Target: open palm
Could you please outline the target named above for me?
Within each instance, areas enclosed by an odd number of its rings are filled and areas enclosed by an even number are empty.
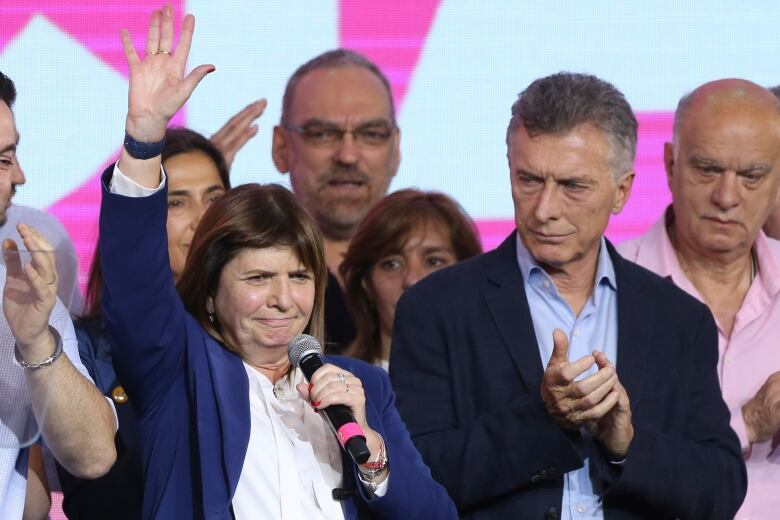
[[[195,21],[193,15],[187,15],[183,20],[179,43],[174,50],[173,12],[169,4],[153,13],[147,37],[146,59],[140,60],[127,30],[123,30],[121,36],[125,54],[129,65],[129,83],[127,129],[135,139],[147,142],[155,142],[162,139],[168,122],[188,99],[200,81],[209,73],[216,69],[211,65],[200,65],[185,76],[185,69],[191,45]]]

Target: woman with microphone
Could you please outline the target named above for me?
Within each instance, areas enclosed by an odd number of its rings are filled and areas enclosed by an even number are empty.
[[[313,373],[309,382],[288,360],[287,344],[302,332],[321,339],[326,268],[321,238],[314,222],[286,189],[278,186],[245,185],[230,191],[211,205],[198,225],[176,293],[166,245],[166,183],[160,160],[166,125],[213,66],[203,65],[184,75],[194,24],[192,16],[183,18],[180,46],[173,48],[173,14],[169,5],[152,14],[145,59],[138,58],[127,31],[122,37],[131,72],[125,142],[120,161],[104,173],[99,244],[105,283],[103,308],[116,369],[140,416],[140,440],[145,476],[143,518],[278,518],[282,519],[381,518],[456,518],[456,509],[442,487],[432,480],[394,406],[394,396],[384,372],[360,361],[333,357]],[[364,436],[369,453],[366,462],[357,464],[341,451],[338,440],[318,410],[337,405],[346,405]]]

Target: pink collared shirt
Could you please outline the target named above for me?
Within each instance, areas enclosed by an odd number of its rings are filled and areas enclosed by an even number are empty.
[[[752,398],[770,375],[780,369],[780,245],[780,241],[769,238],[761,231],[753,248],[758,262],[758,271],[737,314],[730,338],[718,325],[719,345],[718,374],[723,397],[731,413],[731,426],[740,438],[748,474],[748,492],[742,507],[736,517],[741,520],[775,518],[780,510],[780,494],[777,487],[780,482],[780,449],[775,449],[780,442],[780,432],[773,439],[759,444],[749,444],[741,411],[742,406]],[[616,247],[620,254],[663,277],[670,278],[673,283],[701,301],[702,297],[682,270],[667,233],[663,214],[653,227],[641,237],[620,244]]]

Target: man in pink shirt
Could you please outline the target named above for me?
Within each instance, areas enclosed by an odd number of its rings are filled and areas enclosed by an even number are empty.
[[[774,207],[763,227],[763,231],[770,237],[777,239],[780,239],[780,193],[778,193],[778,197],[775,202]],[[780,98],[780,84],[769,89],[779,100]]]
[[[673,142],[665,144],[664,159],[673,202],[654,226],[640,238],[622,244],[617,248],[623,256],[663,276],[708,305],[716,318],[719,336],[719,378],[724,398],[731,412],[731,425],[740,438],[748,472],[748,493],[737,518],[773,518],[780,512],[780,495],[777,491],[780,471],[780,377],[780,242],[767,237],[761,229],[772,209],[780,179],[780,102],[769,90],[744,80],[728,79],[707,83],[681,99],[675,115]]]

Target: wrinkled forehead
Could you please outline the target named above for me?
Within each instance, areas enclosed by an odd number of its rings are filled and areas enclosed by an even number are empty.
[[[291,107],[291,119],[296,124],[302,124],[312,120],[341,124],[347,123],[359,124],[375,120],[384,120],[391,123],[392,115],[391,104],[388,93],[380,79],[367,69],[354,66],[340,66],[336,67],[315,69],[304,76],[296,87]]]
[[[780,153],[780,112],[774,105],[743,102],[702,103],[692,106],[683,117],[679,126],[679,133],[676,137],[676,145],[692,153],[712,148],[727,150],[733,155],[751,155],[755,154],[773,157]]]

